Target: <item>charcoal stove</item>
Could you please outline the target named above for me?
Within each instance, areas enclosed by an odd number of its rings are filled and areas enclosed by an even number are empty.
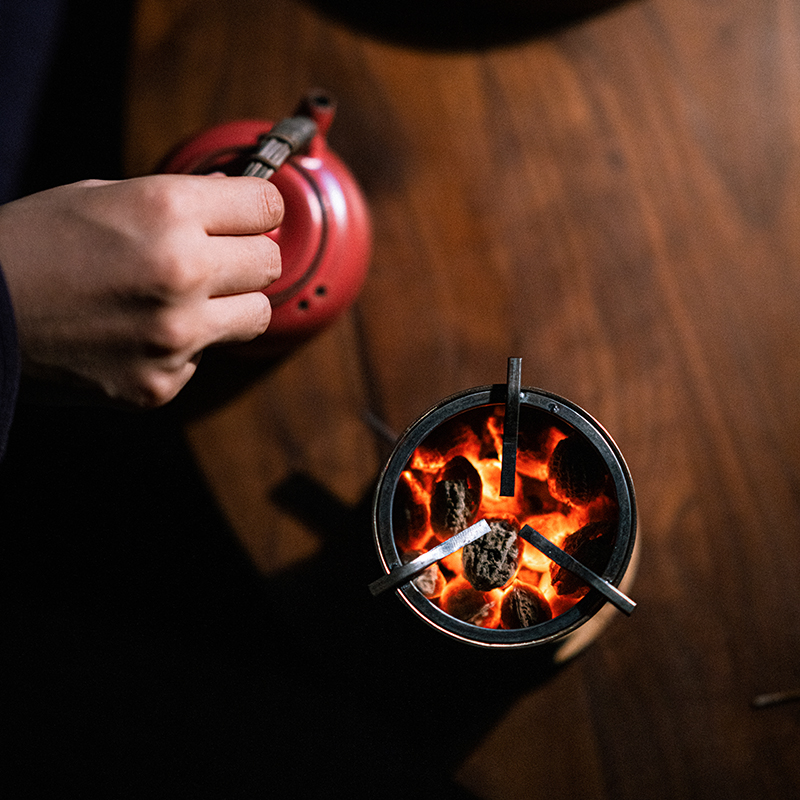
[[[559,659],[568,658],[594,638],[616,612],[604,594],[551,562],[543,553],[513,533],[531,527],[590,567],[597,578],[618,594],[631,584],[636,565],[637,515],[633,483],[627,466],[613,439],[593,417],[571,401],[543,390],[509,383],[480,386],[450,396],[429,409],[400,436],[380,476],[373,503],[373,537],[385,576],[374,584],[391,584],[401,599],[420,618],[446,636],[480,647],[503,649],[558,644]],[[482,519],[490,520],[496,536],[478,555],[466,556],[481,540],[453,552],[407,581],[401,571],[446,547],[453,535]],[[511,408],[516,416],[515,467],[511,493],[500,491],[502,461],[508,459],[508,439],[503,430]],[[480,564],[489,569],[488,579],[480,575]]]

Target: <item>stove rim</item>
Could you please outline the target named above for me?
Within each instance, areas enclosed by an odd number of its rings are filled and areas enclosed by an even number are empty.
[[[435,428],[463,412],[482,407],[496,406],[505,404],[506,384],[491,384],[460,391],[441,400],[421,415],[401,434],[380,474],[373,500],[373,540],[385,573],[403,563],[397,550],[393,531],[392,512],[399,477],[415,450]],[[541,410],[584,435],[600,452],[613,479],[619,508],[617,539],[609,563],[601,576],[617,587],[623,581],[632,555],[637,533],[637,512],[633,481],[621,451],[605,428],[583,408],[561,396],[538,388],[523,386],[521,390],[521,405]],[[480,647],[500,649],[540,646],[562,639],[591,619],[608,601],[596,590],[592,589],[570,610],[550,620],[531,627],[515,629],[488,629],[454,618],[434,604],[410,582],[395,590],[401,599],[428,624],[452,638]]]

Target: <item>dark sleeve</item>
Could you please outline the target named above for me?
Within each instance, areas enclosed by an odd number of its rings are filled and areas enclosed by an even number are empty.
[[[0,268],[0,460],[3,457],[15,408],[20,379],[20,355],[15,320],[10,298],[3,274]]]
[[[55,44],[62,0],[0,0],[0,204],[19,196],[26,157]]]

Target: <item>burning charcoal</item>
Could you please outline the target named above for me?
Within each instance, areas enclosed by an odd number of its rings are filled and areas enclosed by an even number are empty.
[[[431,599],[438,597],[442,592],[446,584],[446,580],[438,564],[433,564],[411,581],[414,585],[426,598]],[[408,563],[418,556],[422,555],[422,551],[411,551],[404,554],[402,559],[404,563]]]
[[[429,511],[426,504],[418,501],[405,477],[402,475],[396,486],[392,522],[395,540],[401,548],[413,548],[419,545],[419,539],[428,535],[427,528]]]
[[[417,576],[411,583],[428,599],[433,599],[439,596],[445,587],[446,583],[440,569],[435,565],[433,565]]]
[[[501,587],[508,583],[517,571],[519,560],[518,526],[513,522],[505,519],[488,519],[490,532],[474,542],[465,546],[462,551],[462,560],[464,575],[473,587],[481,592]]]
[[[412,581],[416,587],[426,598],[431,599],[440,596],[446,584],[445,578],[438,566],[434,564],[419,575]]]
[[[572,435],[560,441],[555,448],[549,464],[549,475],[553,480],[556,493],[562,498],[574,505],[585,505],[597,497],[602,490],[606,479],[607,471],[601,455],[591,443],[580,435]]]
[[[516,580],[514,585],[504,596],[501,606],[501,626],[506,629],[527,628],[553,618],[552,610],[546,599],[539,589]]]
[[[457,578],[448,583],[440,599],[440,604],[443,610],[451,616],[478,626],[488,627],[493,623],[496,613],[494,601],[490,594],[475,590],[464,578]]]
[[[482,481],[475,467],[464,456],[456,456],[445,465],[439,475],[433,489],[430,505],[430,516],[432,529],[440,540],[445,540],[454,534],[468,527],[474,522],[480,504],[482,492]]]
[[[608,562],[613,544],[616,524],[606,521],[601,521],[588,524],[567,536],[561,546],[563,550],[597,574],[600,575]],[[567,595],[588,587],[586,583],[572,573],[552,562],[550,568],[551,582],[558,595]]]

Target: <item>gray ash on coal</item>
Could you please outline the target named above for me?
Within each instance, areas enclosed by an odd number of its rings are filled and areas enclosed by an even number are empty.
[[[517,581],[504,597],[501,607],[501,626],[506,629],[514,629],[528,627],[542,623],[552,618],[552,609],[541,591],[537,588]]]
[[[474,542],[465,546],[462,551],[462,563],[465,577],[476,590],[485,591],[501,587],[508,583],[516,572],[518,567],[520,550],[518,533],[519,529],[515,522],[505,519],[487,519],[490,528],[490,532]]]
[[[482,492],[482,481],[475,467],[464,456],[455,456],[441,469],[433,488],[430,504],[430,516],[431,526],[438,539],[443,540],[468,527],[474,522],[480,504]]]
[[[426,597],[430,599],[438,597],[442,592],[446,583],[444,576],[438,564],[434,563],[414,578],[412,582],[417,589]],[[408,563],[423,554],[422,552],[412,550],[403,555],[402,560],[404,564]]]

